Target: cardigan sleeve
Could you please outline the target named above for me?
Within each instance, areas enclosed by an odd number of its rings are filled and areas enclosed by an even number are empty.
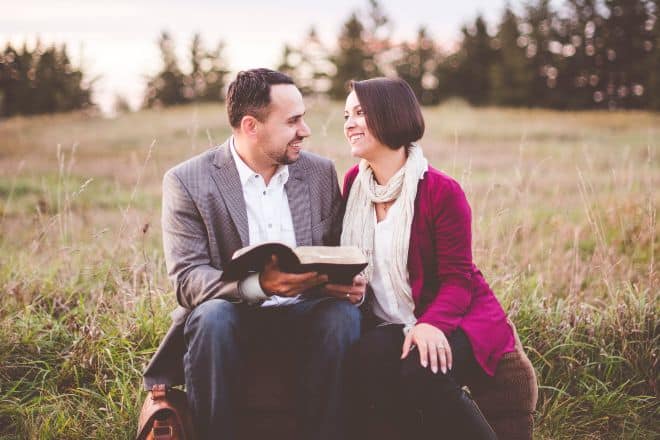
[[[448,336],[454,331],[469,308],[472,297],[472,278],[471,225],[471,210],[464,193],[459,184],[453,180],[443,184],[443,188],[437,194],[438,200],[434,200],[431,206],[434,211],[432,215],[432,226],[437,266],[438,287],[434,298],[418,320],[418,323],[427,323],[435,326],[441,330]]]

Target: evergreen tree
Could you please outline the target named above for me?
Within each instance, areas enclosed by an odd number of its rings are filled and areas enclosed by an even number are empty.
[[[295,77],[295,70],[296,66],[300,63],[301,56],[298,49],[288,43],[287,42],[284,46],[281,57],[280,62],[277,68],[278,71],[286,74],[293,78]]]
[[[131,106],[127,98],[120,94],[115,94],[113,108],[114,114],[122,114],[129,113],[133,111]]]
[[[57,47],[53,45],[43,50],[39,42],[34,51],[30,51],[25,44],[22,50],[18,51],[8,44],[0,59],[0,116],[10,116],[16,114],[32,114],[67,111],[85,108],[91,106],[91,86],[84,83],[82,71],[72,65],[65,46]]]
[[[148,107],[161,106],[168,106],[201,101],[222,101],[225,83],[225,77],[228,72],[221,54],[225,46],[221,41],[214,51],[206,51],[199,33],[194,35],[190,47],[190,60],[191,70],[190,74],[183,73],[178,64],[173,41],[167,32],[163,32],[158,42],[163,66],[161,71],[155,76],[148,79],[144,102],[144,106]]]
[[[337,53],[330,58],[336,69],[331,81],[330,96],[335,99],[345,100],[348,89],[349,80],[363,80],[371,77],[375,69],[374,59],[365,42],[365,27],[354,12],[345,23],[339,37]]]
[[[224,63],[222,56],[222,52],[224,49],[224,43],[220,42],[214,51],[208,51],[205,49],[199,34],[195,34],[192,41],[190,52],[191,74],[184,78],[184,96],[194,101],[224,101],[223,91],[224,93],[225,80],[228,70]]]
[[[298,47],[294,47],[290,45],[285,45],[281,61],[278,70],[291,76],[303,94],[308,95],[317,93],[322,94],[327,93],[332,86],[330,78],[334,72],[334,66],[330,60],[330,54],[328,50],[321,41],[314,27],[312,26],[304,39]]]
[[[371,40],[389,41],[392,29],[391,22],[389,18],[380,4],[377,0],[369,0],[369,7],[365,19],[366,24],[365,29]]]
[[[438,101],[438,95],[437,91],[438,83],[437,79],[434,75],[439,54],[432,39],[428,35],[426,29],[423,27],[418,30],[417,39],[413,44],[404,43],[401,48],[402,54],[395,64],[396,74],[410,85],[421,104],[426,105],[436,104]]]
[[[375,77],[382,76],[387,74],[391,75],[395,74],[391,66],[397,56],[396,49],[392,44],[391,39],[391,35],[393,27],[392,23],[380,3],[376,0],[369,0],[369,4],[368,9],[364,15],[365,31],[364,36],[370,57],[366,62],[366,69],[371,77]]]
[[[168,32],[163,31],[161,35],[158,44],[160,51],[163,68],[155,77],[148,80],[144,106],[148,107],[176,105],[191,101],[194,95],[190,92],[190,88],[184,90],[186,86],[185,78],[179,67],[175,52],[174,43]]]
[[[519,22],[518,18],[507,3],[494,41],[495,51],[495,58],[490,72],[491,86],[491,102],[496,105],[511,106],[523,106],[528,105],[530,98],[529,94],[533,73],[528,59],[523,48],[525,41],[519,30]]]
[[[459,50],[440,59],[434,72],[434,76],[437,82],[437,87],[435,93],[437,101],[442,101],[448,98],[455,97],[459,97],[464,98],[462,88],[462,80],[459,74],[464,54]]]
[[[605,36],[605,62],[606,86],[605,91],[608,108],[630,108],[641,107],[645,102],[645,97],[634,92],[643,84],[648,76],[644,68],[648,65],[644,62],[649,55],[649,51],[645,49],[645,44],[653,39],[652,29],[645,29],[653,6],[651,1],[645,0],[605,0],[605,5],[609,13],[605,23],[607,32]]]
[[[461,96],[474,105],[483,105],[488,103],[491,94],[490,71],[495,59],[495,53],[491,36],[487,33],[486,24],[482,17],[478,16],[473,26],[469,27],[464,26],[461,30],[463,37],[461,44],[457,52],[451,56],[447,57],[436,73],[441,87],[446,90],[440,92],[440,97],[451,96]]]
[[[225,46],[224,42],[219,42],[214,50],[207,53],[206,59],[208,63],[208,68],[204,73],[206,92],[202,100],[213,101],[217,100],[224,101],[224,94],[227,74],[229,73],[229,69],[224,59],[223,54]]]
[[[633,86],[633,93],[646,95],[646,101],[649,108],[656,110],[660,110],[660,24],[659,20],[660,10],[660,0],[654,0],[645,27],[651,34],[649,39],[644,42],[644,48],[648,53],[645,69],[647,73],[645,84],[640,87]]]
[[[603,74],[604,44],[603,40],[604,22],[599,12],[600,0],[566,0],[567,17],[561,21],[561,35],[563,46],[560,64],[560,75],[558,88],[561,92],[561,100],[566,108],[591,108],[600,106],[603,100],[601,90],[603,82]]]
[[[184,78],[184,95],[194,100],[202,96],[206,93],[206,83],[202,66],[204,64],[205,56],[205,50],[199,33],[195,33],[193,37],[190,49],[191,74]]]
[[[9,116],[20,112],[19,103],[24,102],[21,97],[23,90],[21,90],[27,83],[27,81],[21,81],[19,73],[19,54],[9,43],[0,57],[0,116]]]
[[[385,75],[394,75],[395,73],[391,66],[397,55],[391,43],[391,23],[380,4],[375,0],[369,0],[369,6],[367,11],[359,16],[357,12],[353,12],[349,18],[343,25],[338,41],[338,49],[330,58],[335,71],[331,81],[330,96],[336,99],[344,99],[348,90],[348,84],[350,80],[361,80]]]
[[[554,107],[561,106],[561,93],[557,88],[559,80],[559,62],[561,51],[561,45],[558,41],[554,26],[558,24],[557,16],[550,6],[550,0],[539,0],[526,5],[524,18],[521,24],[523,30],[522,35],[526,51],[526,55],[530,61],[530,69],[533,73],[531,87],[528,93],[530,106],[547,106]]]

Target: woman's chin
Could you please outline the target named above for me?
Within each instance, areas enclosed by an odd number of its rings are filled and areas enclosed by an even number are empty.
[[[363,153],[359,147],[353,146],[351,148],[351,155],[354,157],[363,159]]]

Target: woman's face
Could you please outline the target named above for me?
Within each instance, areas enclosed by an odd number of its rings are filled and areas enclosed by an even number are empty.
[[[344,124],[344,133],[351,147],[351,153],[353,156],[365,159],[369,161],[375,157],[381,152],[388,147],[380,143],[370,132],[367,126],[365,115],[358,100],[356,93],[353,91],[347,96],[344,114],[345,123]]]

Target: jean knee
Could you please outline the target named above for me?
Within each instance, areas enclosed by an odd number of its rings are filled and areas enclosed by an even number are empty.
[[[222,299],[212,299],[202,303],[193,309],[185,324],[185,333],[189,334],[190,332],[208,334],[215,336],[219,336],[226,333],[234,331],[238,323],[238,311],[236,305]]]
[[[359,310],[349,302],[331,299],[322,301],[316,306],[314,311],[310,316],[308,321],[314,330],[312,333],[319,339],[318,343],[322,344],[329,349],[338,349],[343,352],[352,344],[359,339],[361,316]]]
[[[320,304],[320,309],[317,318],[319,321],[330,333],[349,337],[357,339],[359,335],[361,322],[361,315],[359,309],[355,306],[347,301],[330,299],[325,301]]]

